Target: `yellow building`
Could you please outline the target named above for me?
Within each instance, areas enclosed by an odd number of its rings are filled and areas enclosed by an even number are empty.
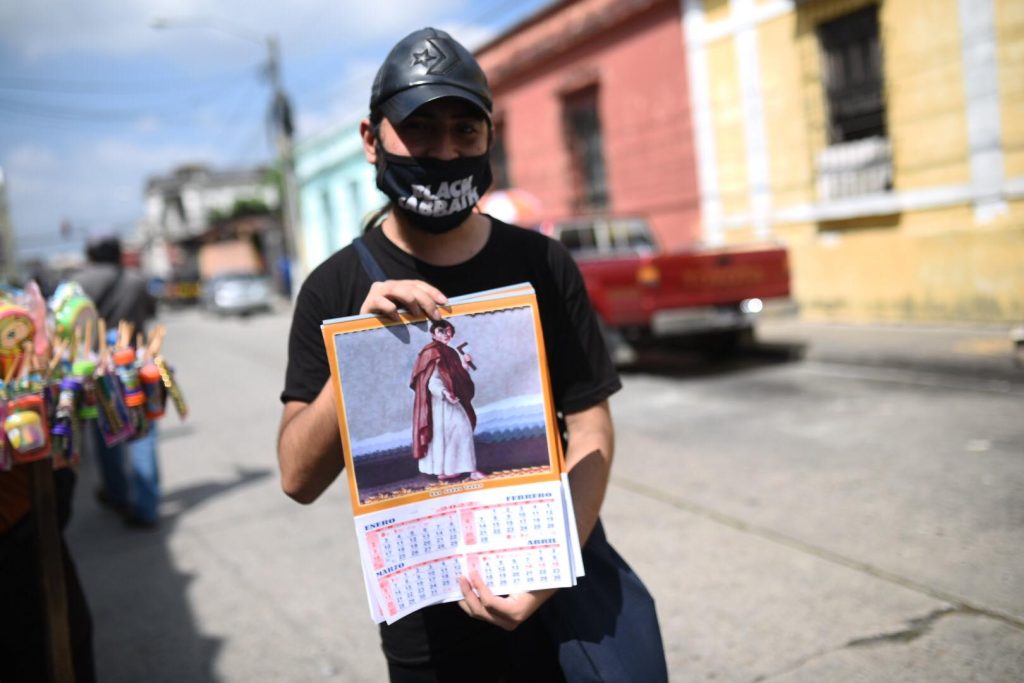
[[[790,246],[795,293],[805,318],[851,321],[935,321],[1018,322],[1024,319],[1024,3],[1019,0],[682,0],[698,160],[703,236],[708,244],[728,244],[773,237]]]

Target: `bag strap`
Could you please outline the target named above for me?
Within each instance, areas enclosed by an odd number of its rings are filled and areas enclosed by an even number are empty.
[[[379,282],[389,279],[386,275],[363,241],[361,237],[356,237],[352,243],[355,248],[362,266],[364,270],[370,278],[372,282]]]

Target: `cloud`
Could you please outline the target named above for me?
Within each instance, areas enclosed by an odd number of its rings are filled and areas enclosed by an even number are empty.
[[[10,153],[7,164],[8,170],[14,168],[37,173],[41,171],[50,171],[58,167],[58,158],[51,150],[35,145],[28,144],[17,147]]]
[[[11,47],[23,58],[34,60],[63,53],[88,52],[122,55],[140,52],[156,44],[155,32],[147,26],[150,18],[171,13],[191,13],[200,8],[195,0],[137,0],[133,2],[121,2],[117,0],[35,0],[35,2],[0,3],[0,42]]]
[[[365,60],[351,60],[345,66],[344,70],[334,82],[319,90],[310,99],[297,101],[298,123],[298,136],[300,140],[319,134],[336,127],[350,124],[366,114],[371,86],[379,64],[375,61]]]
[[[198,160],[216,163],[220,158],[216,147],[173,144],[155,146],[138,144],[111,137],[70,149],[25,145],[13,149],[3,161],[13,224],[23,246],[34,247],[56,236],[61,222],[68,219],[79,235],[91,230],[131,227],[141,214],[144,183],[148,175],[165,173],[177,165]]]
[[[207,59],[226,50],[239,53],[239,37],[262,41],[263,35],[276,34],[285,48],[298,54],[316,52],[334,46],[366,45],[378,39],[395,35],[405,27],[411,30],[441,16],[459,12],[469,5],[468,0],[435,0],[429,4],[402,0],[292,0],[286,2],[256,3],[246,0],[50,0],[0,3],[0,42],[25,60],[37,60],[64,54],[93,53],[120,56],[154,53],[173,54],[184,60]],[[178,24],[174,30],[156,31],[150,25],[156,18],[165,18]]]
[[[384,53],[399,36],[428,24],[447,30],[471,48],[493,35],[481,22],[502,1],[436,0],[426,3],[397,0],[291,0],[286,3],[255,3],[243,0],[0,0],[0,76],[40,80],[41,91],[13,89],[4,95],[26,110],[10,125],[0,126],[0,163],[5,173],[13,223],[26,244],[52,238],[65,217],[79,230],[131,225],[143,211],[142,194],[146,178],[187,162],[207,163],[222,168],[264,162],[273,155],[265,126],[269,89],[266,82],[253,77],[251,68],[267,56],[262,37],[271,34],[280,40],[284,86],[294,101],[299,138],[353,123],[365,113],[372,78]],[[178,20],[181,27],[162,31],[150,29],[150,21],[159,16]],[[527,7],[540,0],[524,0]]]
[[[161,130],[161,118],[155,115],[145,115],[140,117],[134,122],[133,126],[136,132],[143,133],[154,133]]]
[[[366,114],[371,86],[380,63],[378,59],[347,60],[341,75],[334,82],[322,88],[309,100],[299,100],[297,110],[299,114],[298,130],[299,138],[303,139],[323,133],[339,126],[345,126],[357,120]],[[449,32],[470,49],[487,42],[497,33],[493,27],[457,22],[442,22],[437,24],[437,28]]]
[[[481,46],[497,35],[498,31],[492,26],[487,26],[457,21],[451,22],[443,22],[438,25],[438,28],[447,32],[458,39],[466,48],[472,51]]]

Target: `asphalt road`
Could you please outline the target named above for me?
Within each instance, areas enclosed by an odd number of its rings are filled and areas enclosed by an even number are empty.
[[[625,389],[613,398],[618,448],[603,516],[609,537],[647,583],[658,602],[672,681],[1020,681],[1024,672],[1024,384],[933,369],[829,362],[825,354],[777,339],[735,362],[712,364],[697,356],[665,350],[647,354],[624,374]],[[167,314],[166,355],[176,367],[192,407],[187,422],[172,415],[161,424],[160,454],[165,498],[158,532],[128,530],[91,500],[96,468],[85,462],[69,536],[93,610],[101,681],[384,681],[386,674],[361,581],[345,485],[336,485],[312,506],[300,506],[279,493],[274,452],[288,319],[285,313],[240,320],[214,320],[193,310]],[[873,357],[870,336],[860,341],[864,355]]]

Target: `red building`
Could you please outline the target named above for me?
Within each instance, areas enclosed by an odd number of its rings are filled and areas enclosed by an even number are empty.
[[[688,244],[700,235],[698,186],[687,81],[683,29],[679,0],[566,0],[555,2],[476,51],[477,58],[487,73],[494,94],[496,133],[494,155],[497,187],[519,187],[534,193],[542,202],[545,215],[554,219],[581,214],[640,215],[647,217],[663,245],[670,248]]]

